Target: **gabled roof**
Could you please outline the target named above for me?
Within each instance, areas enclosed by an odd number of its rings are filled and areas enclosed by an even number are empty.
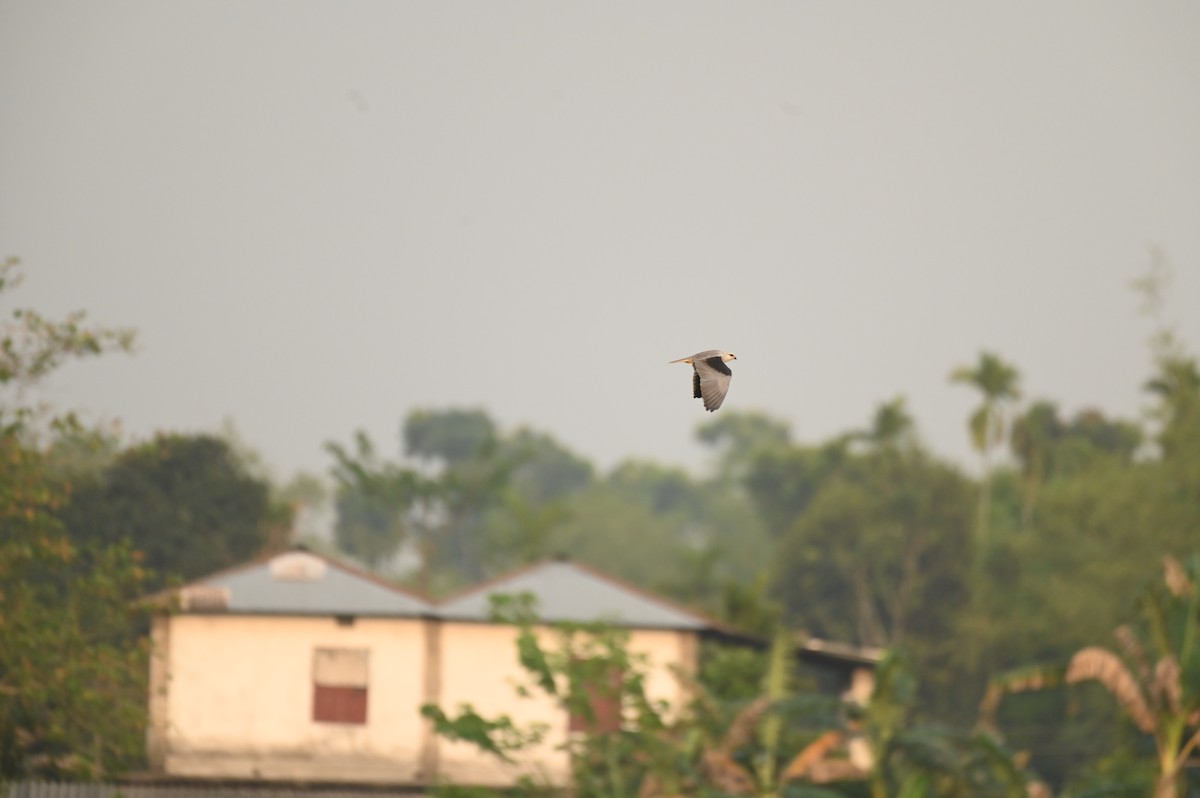
[[[619,626],[704,631],[714,627],[714,622],[609,576],[576,563],[564,561],[548,561],[529,566],[462,592],[436,606],[436,615],[446,620],[485,622],[491,620],[491,603],[489,597],[496,594],[515,595],[526,592],[534,596],[536,617],[545,622],[585,622],[604,621]]]
[[[390,616],[422,616],[432,613],[432,606],[421,597],[349,566],[303,549],[298,549],[223,571],[189,584],[178,590],[183,611],[253,614]]]

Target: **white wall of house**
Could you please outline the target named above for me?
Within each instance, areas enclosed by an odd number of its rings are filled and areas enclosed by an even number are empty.
[[[516,646],[517,630],[512,627],[478,623],[442,622],[440,634],[440,706],[453,715],[462,704],[469,704],[486,719],[506,714],[522,729],[541,722],[549,728],[542,745],[517,757],[517,765],[506,764],[468,744],[439,740],[437,758],[440,777],[453,783],[498,786],[511,784],[517,774],[534,774],[551,785],[565,785],[569,779],[569,761],[562,747],[568,736],[568,715],[556,702],[535,689],[531,698],[517,696],[516,685],[530,685],[529,675],[520,665]],[[646,682],[647,695],[677,706],[688,696],[670,667],[677,666],[693,672],[696,664],[696,636],[694,632],[640,630],[631,632],[630,651],[645,655],[652,666]],[[539,642],[546,648],[554,646],[559,638],[552,630],[540,629]]]
[[[564,752],[557,750],[566,740],[567,718],[562,709],[536,692],[532,698],[517,697],[516,685],[530,682],[527,673],[520,665],[516,649],[517,631],[514,627],[488,624],[443,622],[440,635],[440,705],[447,713],[456,714],[462,704],[469,704],[483,717],[490,718],[507,714],[517,726],[525,728],[537,723],[547,724],[549,729],[543,744],[520,758],[518,766],[510,766],[480,752],[470,744],[438,740],[438,772],[445,779],[456,784],[509,785],[518,774],[535,772],[550,784],[565,784],[569,773],[569,763]],[[545,645],[551,643],[554,636],[544,631],[538,638]]]
[[[341,625],[332,617],[282,617],[178,614],[155,623],[156,662],[152,665],[150,751],[155,763],[169,774],[200,777],[411,782],[421,781],[426,724],[418,713],[426,692],[426,628],[422,620],[357,618],[351,625]],[[316,648],[368,650],[366,724],[317,722],[313,720],[314,652]]]

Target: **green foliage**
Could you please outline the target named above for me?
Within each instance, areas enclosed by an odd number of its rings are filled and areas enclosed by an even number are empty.
[[[507,714],[491,721],[479,715],[470,704],[463,704],[455,717],[448,716],[435,704],[426,704],[421,707],[421,715],[433,721],[436,733],[450,740],[469,743],[505,762],[512,763],[511,753],[526,749],[541,742],[546,731],[544,727],[525,729],[518,728]]]
[[[484,575],[489,513],[504,504],[513,473],[528,451],[526,447],[502,447],[491,420],[481,411],[438,411],[416,410],[405,421],[403,435],[408,455],[421,459],[423,468],[410,468],[381,458],[364,432],[356,433],[354,452],[332,442],[325,447],[336,460],[333,470],[336,483],[337,538],[348,552],[377,567],[407,543],[420,560],[416,581],[425,593],[476,581]]]
[[[898,396],[878,407],[869,427],[859,436],[871,446],[878,449],[907,449],[916,445],[915,423],[906,406],[906,399],[902,396]]]
[[[750,465],[744,481],[745,487],[772,537],[777,536],[787,529],[803,514],[821,486],[850,456],[850,436],[838,438],[819,446],[796,446],[759,451]]]
[[[2,501],[4,540],[0,547],[0,695],[0,779],[44,778],[101,779],[124,770],[141,761],[144,742],[147,641],[137,635],[141,613],[128,602],[145,589],[147,573],[127,545],[79,550],[61,535],[53,518],[39,499],[18,508],[11,496]],[[0,475],[6,480],[14,475],[6,466]]]
[[[32,311],[18,310],[0,328],[0,782],[21,779],[101,779],[135,766],[141,758],[144,741],[147,647],[138,633],[142,614],[132,601],[144,590],[148,576],[138,554],[125,545],[77,544],[64,534],[57,515],[68,497],[62,485],[67,476],[86,471],[88,463],[107,460],[109,437],[86,429],[70,416],[52,419],[43,433],[52,436],[49,446],[40,445],[30,423],[45,415],[22,401],[22,392],[69,360],[129,348],[133,335],[127,331],[84,328],[82,312],[70,315],[64,322],[52,322]],[[12,289],[19,280],[15,259],[0,265],[0,294]]]
[[[1135,756],[1125,749],[1099,759],[1094,766],[1067,786],[1061,794],[1062,798],[1143,798],[1153,794],[1156,779],[1155,764],[1148,759]]]
[[[225,441],[210,435],[161,434],[149,442],[123,451],[102,471],[76,481],[69,502],[58,511],[67,535],[79,544],[115,545],[126,541],[143,554],[146,566],[159,575],[160,586],[167,577],[194,578],[243,562],[264,550],[276,519],[272,514],[268,484],[249,475]]]
[[[697,430],[696,436],[700,442],[715,449],[719,455],[720,471],[723,479],[742,479],[756,457],[763,453],[782,448],[791,444],[791,434],[789,426],[783,422],[760,413],[729,411],[702,424]]]
[[[968,592],[966,563],[969,549],[970,485],[956,472],[914,448],[904,452],[885,450],[846,456],[816,491],[812,500],[779,541],[773,577],[775,591],[793,619],[818,637],[856,641],[873,647],[908,643],[935,692],[943,690],[954,678],[947,670],[945,641],[951,637],[959,607]]]
[[[960,366],[951,373],[951,381],[968,385],[978,390],[984,396],[981,405],[972,415],[969,424],[972,441],[976,449],[985,455],[994,447],[1003,442],[1006,429],[1006,408],[1020,398],[1019,373],[1015,368],[994,354],[986,351],[981,353],[975,366]]]
[[[782,617],[819,637],[868,645],[903,644],[920,679],[907,722],[967,725],[990,677],[1024,663],[1060,661],[1108,632],[1127,609],[1127,597],[1164,552],[1180,557],[1192,550],[1200,519],[1200,369],[1169,328],[1153,339],[1153,375],[1146,381],[1150,426],[1085,408],[1068,412],[1045,398],[1020,407],[1019,369],[988,351],[950,377],[975,391],[979,400],[966,429],[983,462],[983,478],[973,479],[924,448],[902,396],[878,405],[860,428],[820,441],[795,442],[786,422],[756,413],[722,412],[696,431],[716,461],[708,479],[652,462],[624,462],[604,475],[544,434],[532,430],[502,431],[480,410],[420,411],[405,422],[404,449],[419,467],[408,469],[377,459],[347,484],[361,483],[339,500],[339,526],[356,518],[381,541],[380,563],[401,545],[422,556],[424,585],[439,589],[561,552],[667,594],[744,632],[769,637]],[[1118,747],[1125,735],[1097,691],[1074,691],[1069,699],[1051,692],[1027,695],[1002,707],[997,718],[1041,773],[1060,786]],[[766,653],[705,644],[700,677],[721,699],[754,702],[770,662]],[[949,789],[944,777],[925,773],[893,783],[897,795]],[[399,472],[398,497],[375,501],[371,477],[387,485]],[[952,746],[956,762],[986,753],[959,741]],[[366,546],[346,538],[343,545],[365,558]]]
[[[968,425],[972,443],[982,457],[983,471],[978,494],[972,562],[976,572],[973,579],[976,601],[981,600],[986,594],[986,582],[979,573],[991,551],[992,542],[991,527],[992,470],[994,453],[1005,441],[1011,408],[1020,397],[1019,372],[996,355],[986,351],[981,353],[977,364],[973,367],[961,366],[952,372],[951,381],[974,387],[982,394],[982,402],[969,418]]]
[[[334,536],[339,547],[371,568],[380,569],[404,542],[407,530],[403,517],[404,510],[411,504],[423,483],[415,473],[405,471],[381,459],[365,432],[357,431],[354,440],[355,448],[352,453],[337,443],[328,443],[325,450],[336,460],[331,472],[335,482],[335,507],[337,515]]]
[[[52,321],[29,308],[15,308],[0,323],[0,428],[14,429],[22,425],[35,415],[35,409],[20,399],[20,392],[31,387],[69,361],[96,356],[112,351],[131,351],[135,338],[133,330],[87,326],[84,311],[71,312],[63,321]],[[0,263],[0,297],[4,297],[23,281],[18,259],[10,257]]]
[[[382,567],[401,549],[417,554],[419,564],[414,580],[426,592],[440,592],[562,551],[633,581],[667,590],[680,599],[716,612],[722,589],[731,582],[752,577],[766,560],[766,539],[753,508],[732,482],[699,482],[683,470],[636,462],[624,462],[603,478],[596,478],[590,465],[548,436],[524,428],[504,434],[480,411],[415,411],[404,424],[411,454],[420,456],[420,467],[407,467],[379,456],[372,442],[359,432],[352,448],[330,443],[326,448],[333,457],[338,517],[335,532],[340,547],[375,568]],[[461,422],[470,433],[457,438],[451,430]]]
[[[554,642],[546,645],[536,632],[536,615],[528,596],[500,597],[494,605],[496,619],[514,623],[518,630],[518,654],[529,678],[520,695],[548,697],[573,714],[587,717],[598,695],[622,698],[623,716],[619,730],[590,730],[567,742],[573,765],[570,793],[579,796],[709,796],[730,795],[841,797],[869,794],[873,796],[1023,796],[1028,777],[1012,753],[989,733],[963,734],[914,722],[911,715],[916,683],[906,660],[895,654],[879,665],[879,688],[865,708],[832,697],[794,692],[791,636],[782,630],[776,634],[754,697],[731,702],[719,701],[699,683],[691,684],[694,699],[688,707],[670,707],[647,698],[644,687],[649,662],[629,652],[627,633],[601,624],[554,624]],[[514,729],[508,718],[485,719],[466,706],[455,718],[430,705],[423,710],[445,737],[474,743],[483,752],[507,762],[517,761],[511,755],[541,741],[535,733]],[[877,753],[872,770],[864,772],[845,758],[844,741],[859,734],[871,740]],[[545,792],[529,778],[532,792]]]
[[[876,669],[876,688],[860,717],[862,731],[870,741],[874,760],[869,777],[872,798],[886,798],[890,796],[994,796],[1006,798],[1023,798],[1029,777],[1015,755],[993,735],[984,731],[968,734],[938,725],[916,722],[913,717],[916,681],[907,658],[896,651],[890,651]]]
[[[1117,627],[1118,652],[1089,645],[1076,652],[1067,665],[1056,668],[1028,669],[993,680],[986,705],[993,709],[1004,693],[1091,681],[1102,684],[1112,695],[1135,728],[1152,739],[1157,753],[1158,770],[1154,792],[1155,798],[1170,798],[1184,793],[1185,764],[1200,744],[1200,553],[1183,565],[1173,558],[1164,558],[1164,582],[1147,585],[1139,592],[1136,603],[1140,617],[1136,623]],[[1111,773],[1100,780],[1095,773],[1088,783],[1112,783]]]
[[[437,411],[427,410],[416,410],[409,414],[403,426],[402,435],[405,453],[409,456],[442,462],[447,465],[455,465],[473,458],[481,451],[496,444],[496,431],[494,423],[483,410],[450,409]]]
[[[532,505],[560,502],[586,488],[594,479],[594,469],[590,463],[564,447],[551,436],[522,427],[510,436],[503,436],[499,445],[507,458],[515,463],[511,473],[511,485],[516,495]]]
[[[659,589],[709,612],[718,612],[724,584],[753,578],[767,558],[768,545],[763,528],[744,496],[728,483],[700,482],[679,469],[638,462],[625,462],[572,498],[567,505],[569,515],[555,534],[556,548],[631,581]]]

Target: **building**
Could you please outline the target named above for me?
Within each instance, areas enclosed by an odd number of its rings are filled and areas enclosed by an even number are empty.
[[[333,561],[305,551],[294,551],[225,571],[179,589],[176,612],[160,614],[153,621],[148,748],[151,769],[175,777],[296,781],[422,783],[429,774],[422,770],[431,743],[417,708],[433,694],[434,675],[428,670],[432,606],[424,599]]]
[[[678,706],[688,697],[674,671],[695,672],[701,638],[726,634],[710,620],[578,563],[556,560],[535,564],[468,590],[438,604],[337,561],[300,549],[217,573],[169,593],[173,611],[158,613],[153,624],[148,750],[152,770],[170,778],[422,786],[442,782],[503,787],[520,774],[534,772],[550,784],[566,784],[570,766],[561,744],[581,725],[555,699],[543,695],[519,696],[515,686],[527,677],[518,660],[516,626],[493,621],[491,596],[529,594],[543,623],[604,621],[627,630],[629,650],[645,656],[651,665],[646,685],[648,695]],[[428,702],[451,712],[468,703],[483,717],[509,716],[518,726],[545,724],[546,738],[513,766],[479,752],[476,747],[439,738],[419,711]],[[839,673],[843,686],[868,687],[873,655],[817,648],[811,642],[799,654]],[[553,628],[536,626],[540,642],[553,644]]]
[[[509,785],[516,774],[534,772],[552,784],[566,784],[569,774],[569,761],[562,747],[571,733],[585,725],[552,701],[515,698],[513,685],[527,680],[516,656],[516,627],[492,622],[492,595],[531,596],[540,619],[548,623],[605,621],[627,630],[629,652],[645,656],[652,665],[645,687],[647,695],[678,707],[688,696],[673,672],[676,668],[692,673],[696,671],[700,636],[717,628],[715,623],[576,562],[550,561],[531,566],[463,592],[439,605],[440,705],[450,710],[466,702],[487,718],[507,713],[518,725],[545,724],[549,730],[542,744],[521,757],[513,767],[491,758],[481,758],[473,747],[462,743],[442,742],[438,749],[438,770],[460,783],[487,785]],[[552,629],[539,628],[539,641],[546,649],[554,644]]]

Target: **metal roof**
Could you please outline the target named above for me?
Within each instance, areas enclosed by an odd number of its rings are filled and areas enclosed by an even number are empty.
[[[689,630],[703,630],[711,627],[713,622],[612,578],[571,562],[554,561],[541,563],[478,586],[444,602],[437,607],[436,614],[446,620],[491,621],[490,595],[530,593],[535,599],[535,610],[539,619],[548,622],[570,621],[579,622],[605,621],[619,626]]]
[[[430,614],[433,608],[426,601],[364,573],[358,572],[337,562],[306,551],[295,550],[265,560],[210,576],[182,588],[181,596],[184,609],[256,614],[393,616],[417,616]]]

